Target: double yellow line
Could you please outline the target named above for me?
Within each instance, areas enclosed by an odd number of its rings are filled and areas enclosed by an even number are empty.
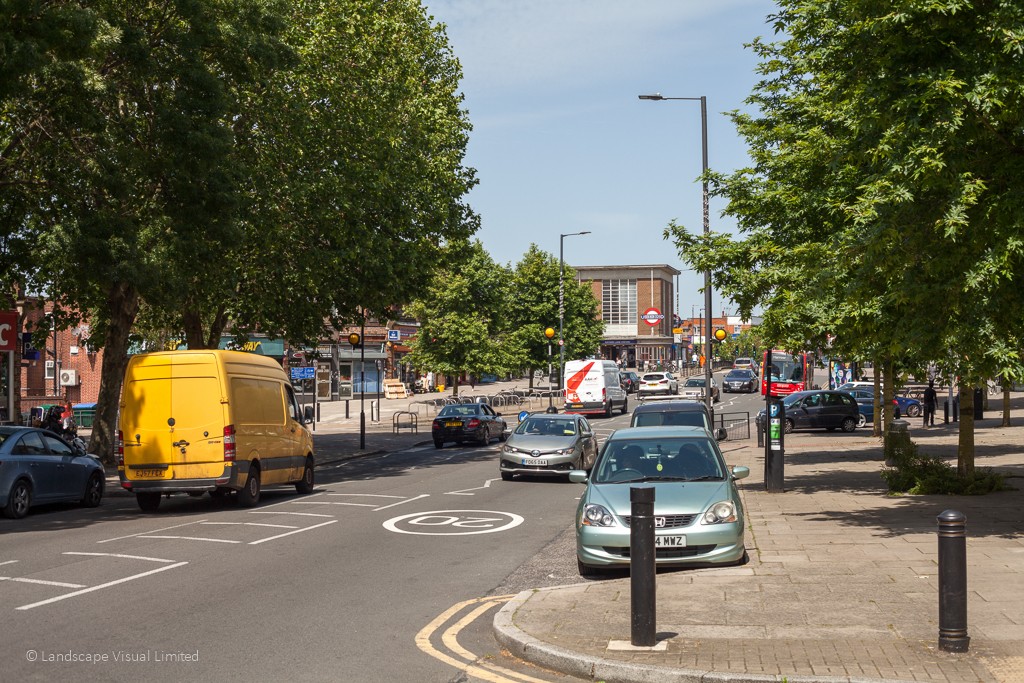
[[[507,595],[472,599],[455,604],[433,620],[416,634],[415,643],[420,650],[434,658],[477,678],[494,683],[549,683],[549,681],[535,678],[488,663],[478,661],[478,657],[461,646],[457,639],[460,632],[482,615],[494,607],[504,604],[515,596]],[[444,631],[441,635],[441,642],[456,658],[435,648],[431,642],[431,637],[439,631],[443,625],[465,609],[474,605],[476,606]]]

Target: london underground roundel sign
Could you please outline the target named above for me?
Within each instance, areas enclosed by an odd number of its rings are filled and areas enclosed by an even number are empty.
[[[644,312],[641,316],[642,320],[652,327],[658,324],[662,320],[664,319],[664,315],[656,308],[651,307]]]

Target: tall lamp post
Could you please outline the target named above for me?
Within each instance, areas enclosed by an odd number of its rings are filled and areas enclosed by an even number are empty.
[[[559,281],[559,342],[560,352],[559,381],[562,382],[562,374],[564,370],[564,357],[565,347],[563,330],[564,326],[564,238],[569,236],[584,235],[590,234],[590,231],[575,232],[577,233],[560,234],[560,249],[559,260],[560,264]]]
[[[699,101],[701,108],[702,140],[703,200],[703,228],[706,237],[710,233],[709,220],[709,198],[708,183],[706,175],[708,170],[707,117],[706,96],[696,97],[667,97],[657,94],[639,95],[639,99],[644,100],[659,101],[676,100]],[[706,347],[712,338],[712,304],[711,275],[710,270],[704,270],[704,283],[706,322],[704,338]],[[711,386],[712,382],[711,357],[705,348],[705,402],[710,414],[712,408]]]
[[[556,332],[551,327],[547,327],[544,332],[544,334],[548,341],[547,347],[548,355],[548,383],[549,405],[547,412],[550,413],[556,413],[557,411],[553,405],[553,390],[551,386],[552,372],[552,357],[551,340]]]

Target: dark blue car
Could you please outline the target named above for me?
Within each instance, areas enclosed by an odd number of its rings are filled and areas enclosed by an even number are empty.
[[[38,504],[62,502],[78,502],[88,507],[98,507],[103,496],[105,479],[103,466],[95,456],[78,451],[58,436],[47,430],[25,427],[0,427],[0,509],[6,517],[17,519],[26,516],[31,507]]]

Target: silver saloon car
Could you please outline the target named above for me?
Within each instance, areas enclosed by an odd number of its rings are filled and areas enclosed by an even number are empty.
[[[575,520],[578,567],[581,576],[590,577],[610,568],[628,568],[630,560],[630,486],[642,482],[655,486],[655,561],[657,566],[703,566],[743,564],[747,557],[744,544],[744,512],[735,481],[749,476],[749,467],[728,467],[716,442],[706,429],[698,427],[642,427],[617,430],[607,440],[590,475],[583,471],[571,472],[570,480],[587,484],[579,504]]]
[[[502,479],[508,481],[516,474],[567,477],[570,471],[577,470],[589,471],[593,466],[597,453],[597,438],[590,424],[585,417],[575,414],[561,414],[533,413],[522,420],[509,436],[501,451],[499,468]]]

